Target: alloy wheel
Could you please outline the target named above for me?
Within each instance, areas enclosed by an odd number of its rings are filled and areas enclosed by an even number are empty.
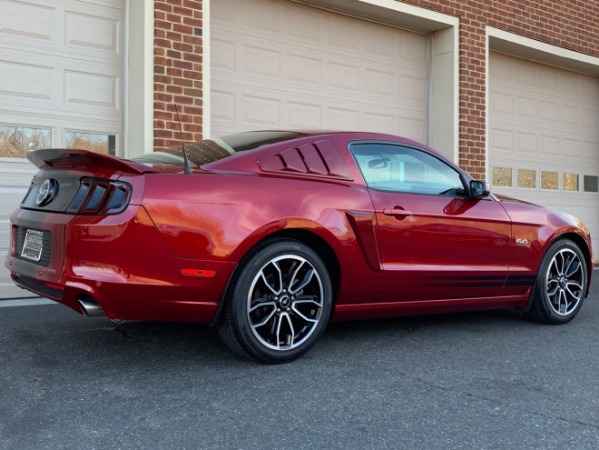
[[[576,310],[577,306],[584,296],[584,267],[578,255],[572,250],[568,248],[564,248],[555,253],[549,265],[546,277],[546,292],[550,307],[558,316],[567,316]]]
[[[323,308],[323,298],[324,294],[323,285],[320,274],[308,260],[298,255],[286,254],[274,258],[267,262],[255,275],[248,293],[247,302],[247,317],[253,334],[261,344],[270,349],[280,351],[288,351],[296,348],[309,339],[318,326]]]

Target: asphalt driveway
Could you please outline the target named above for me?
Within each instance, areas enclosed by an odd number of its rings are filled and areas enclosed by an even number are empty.
[[[234,357],[209,327],[187,324],[131,323],[116,325],[104,318],[87,319],[59,305],[0,306],[0,449],[172,449],[225,448],[256,449],[279,448],[375,449],[388,448],[427,449],[473,448],[516,449],[595,449],[599,447],[599,272],[595,272],[592,292],[578,317],[566,326],[545,326],[525,321],[518,312],[502,311],[332,324],[316,348],[297,362],[276,366],[263,366]]]

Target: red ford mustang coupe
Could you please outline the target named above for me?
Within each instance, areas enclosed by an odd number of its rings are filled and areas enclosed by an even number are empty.
[[[489,193],[486,183],[474,180],[430,148],[409,140],[375,133],[259,131],[209,139],[188,146],[128,160],[77,150],[38,150],[27,156],[39,169],[19,209],[12,216],[12,246],[5,263],[17,285],[91,316],[105,315],[114,320],[148,320],[200,322],[215,325],[226,343],[236,352],[262,362],[284,362],[297,358],[317,342],[329,321],[496,308],[516,308],[537,321],[555,324],[569,322],[579,311],[588,292],[592,265],[591,241],[587,228],[573,216]]]

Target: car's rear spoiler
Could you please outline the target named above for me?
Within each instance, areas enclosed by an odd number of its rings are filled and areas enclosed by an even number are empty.
[[[59,167],[70,168],[95,168],[102,167],[137,174],[157,172],[155,168],[128,160],[85,150],[69,149],[43,149],[34,151],[27,152],[27,159],[39,168],[55,168]]]

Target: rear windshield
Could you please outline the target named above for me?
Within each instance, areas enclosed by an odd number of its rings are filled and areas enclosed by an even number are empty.
[[[303,136],[303,134],[297,132],[267,131],[255,131],[228,135],[217,138],[208,139],[198,142],[184,143],[188,158],[192,165],[200,166],[223,159],[236,153],[257,148],[264,145],[290,140]],[[157,152],[149,153],[139,157],[132,158],[133,161],[139,162],[150,166],[157,165],[169,165],[184,166],[183,150],[182,147],[175,147]]]

